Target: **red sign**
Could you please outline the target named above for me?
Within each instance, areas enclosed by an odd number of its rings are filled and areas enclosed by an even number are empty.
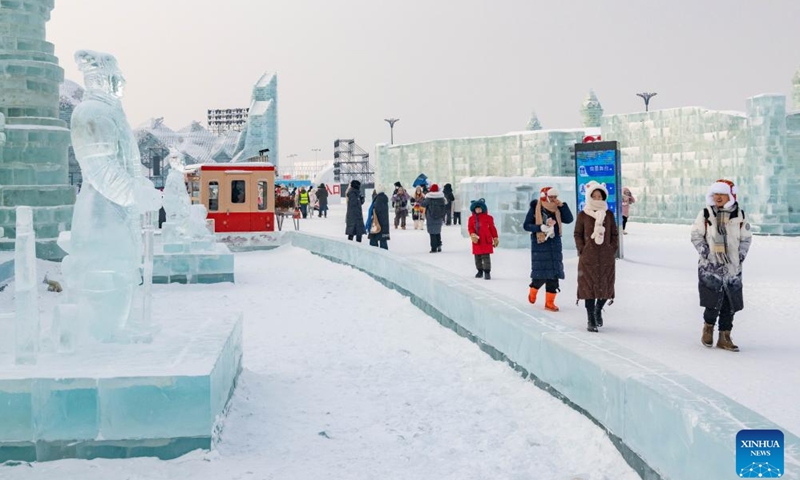
[[[585,136],[582,143],[587,143],[598,142],[602,141],[602,139],[601,135],[593,136]]]

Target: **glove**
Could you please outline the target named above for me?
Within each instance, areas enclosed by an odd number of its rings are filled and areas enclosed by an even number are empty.
[[[495,237],[492,242],[493,246],[494,247],[498,247],[499,243],[499,238]]]
[[[477,234],[473,233],[469,235],[473,243],[477,244],[479,240],[479,238]]]

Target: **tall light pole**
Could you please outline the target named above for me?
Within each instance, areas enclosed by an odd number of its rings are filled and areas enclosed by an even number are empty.
[[[390,118],[386,119],[383,119],[389,124],[390,128],[390,144],[393,144],[393,130],[394,124],[400,120],[399,118]]]
[[[319,148],[313,148],[311,149],[314,153],[315,151],[315,163],[319,162],[318,161],[318,153],[322,150]]]
[[[637,93],[636,95],[640,97],[644,100],[646,109],[646,112],[649,111],[649,103],[651,98],[657,95],[657,93],[655,92],[643,92],[641,93]]]

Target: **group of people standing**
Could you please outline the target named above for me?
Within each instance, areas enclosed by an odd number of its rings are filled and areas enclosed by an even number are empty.
[[[562,226],[575,220],[574,238],[578,255],[577,300],[583,300],[587,314],[587,331],[596,332],[603,326],[603,308],[615,299],[615,263],[619,240],[617,225],[613,214],[607,206],[608,191],[605,185],[592,181],[585,185],[586,199],[585,205],[575,218],[566,203],[559,199],[557,189],[550,187],[542,188],[538,199],[532,201],[522,228],[531,232],[531,269],[528,299],[531,304],[536,303],[540,289],[544,285],[546,294],[545,309],[555,312],[559,311],[554,300],[559,291],[559,280],[565,278],[563,261]],[[714,325],[719,324],[717,347],[738,353],[739,347],[731,340],[734,313],[743,309],[742,265],[748,253],[752,237],[751,228],[737,202],[737,190],[732,181],[722,179],[712,184],[706,198],[706,205],[699,214],[692,228],[691,239],[700,256],[698,267],[700,305],[704,308],[704,321],[701,342],[706,347],[713,346]],[[623,188],[623,231],[626,227],[630,204],[636,202],[629,189]]]

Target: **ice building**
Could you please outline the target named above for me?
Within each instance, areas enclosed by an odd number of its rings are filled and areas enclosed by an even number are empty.
[[[232,161],[233,162],[247,161],[249,158],[258,156],[260,150],[268,148],[270,162],[277,167],[279,162],[278,137],[278,119],[277,112],[278,104],[277,85],[278,81],[276,73],[265,73],[254,86],[249,110],[249,114],[246,126],[239,136]]]
[[[435,140],[419,143],[396,145],[380,144],[376,146],[375,181],[385,185],[391,185],[398,180],[408,187],[420,173],[425,173],[432,182],[441,184],[450,183],[455,187],[466,177],[485,176],[522,177],[545,176],[574,176],[574,165],[573,154],[574,144],[582,142],[585,136],[597,134],[597,128],[583,129],[539,130],[516,132],[495,136]]]
[[[631,217],[638,221],[661,223],[692,223],[703,204],[708,185],[718,178],[732,179],[739,187],[739,201],[760,233],[800,235],[800,111],[787,112],[785,94],[762,94],[747,99],[745,112],[716,111],[698,107],[686,107],[603,117],[601,127],[604,140],[619,141],[621,149],[623,183],[632,189],[638,200],[631,212]],[[795,108],[800,109],[800,73],[794,79]]]
[[[54,54],[54,45],[46,41],[46,23],[54,6],[54,0],[26,0],[22,2],[0,2],[0,31],[4,32],[0,40],[0,114],[5,117],[5,122],[0,122],[0,137],[5,137],[5,142],[0,148],[0,228],[4,229],[6,238],[0,239],[0,250],[14,249],[15,227],[15,207],[21,205],[32,206],[37,254],[40,258],[59,259],[64,255],[56,243],[60,231],[69,230],[76,190],[68,184],[68,165],[67,150],[70,143],[70,133],[65,122],[59,118],[59,87],[65,75]]]

